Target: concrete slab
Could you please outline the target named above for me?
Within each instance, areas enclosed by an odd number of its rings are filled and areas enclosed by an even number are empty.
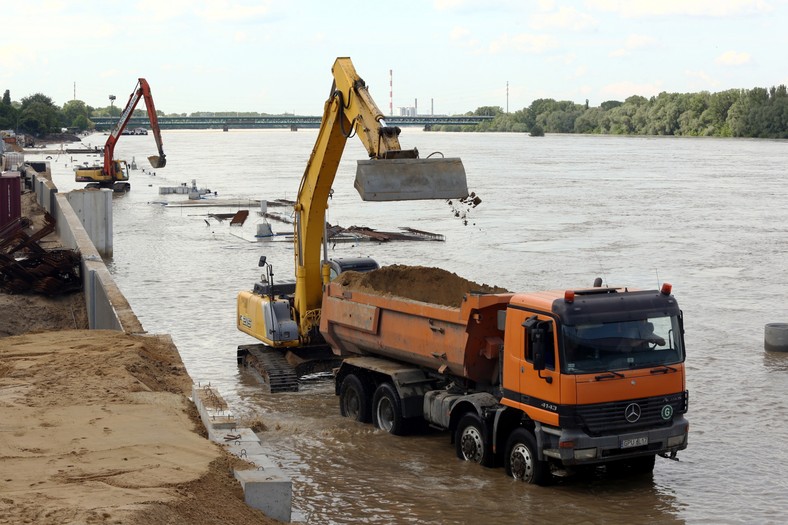
[[[261,511],[270,517],[286,522],[290,522],[291,516],[292,485],[290,480],[280,473],[266,470],[256,470],[254,471],[235,471],[234,474],[243,487],[245,500],[248,505]]]

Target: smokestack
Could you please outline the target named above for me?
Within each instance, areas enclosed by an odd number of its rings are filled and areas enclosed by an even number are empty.
[[[418,104],[417,99],[418,98],[414,99],[414,116],[417,116],[418,114]]]
[[[434,116],[434,100],[435,99],[431,98],[431,108],[430,115],[433,116]]]
[[[393,116],[393,71],[394,70],[390,69],[390,116]]]

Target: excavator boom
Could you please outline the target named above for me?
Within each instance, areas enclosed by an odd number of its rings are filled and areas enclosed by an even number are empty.
[[[340,56],[332,67],[334,81],[329,98],[325,103],[320,129],[300,184],[295,207],[294,236],[295,286],[274,285],[272,275],[261,289],[239,292],[237,304],[237,325],[239,330],[256,338],[269,347],[294,349],[314,346],[322,341],[319,329],[323,284],[330,281],[330,265],[328,261],[321,261],[326,211],[331,190],[347,140],[355,135],[360,139],[368,153],[368,158],[358,162],[355,185],[363,200],[375,201],[465,198],[468,194],[465,172],[460,159],[438,158],[421,159],[417,149],[402,150],[399,141],[400,128],[387,125],[383,115],[371,97],[363,80],[358,76],[350,59]],[[247,353],[239,347],[239,355]]]
[[[314,322],[318,319],[322,298],[322,284],[328,281],[328,268],[322,268],[320,255],[328,198],[347,139],[356,134],[367,150],[370,159],[358,161],[355,186],[363,200],[378,201],[465,198],[468,194],[465,170],[459,159],[432,158],[420,159],[417,149],[402,150],[399,141],[400,128],[387,125],[382,113],[370,96],[366,84],[359,76],[349,58],[341,57],[335,61],[332,70],[334,81],[331,94],[324,107],[324,113],[317,139],[301,182],[296,205],[295,246],[296,287],[293,307],[300,317],[300,329],[302,336],[316,329]]]
[[[140,99],[144,98],[148,116],[157,146],[158,155],[147,157],[153,168],[163,168],[166,164],[166,157],[163,151],[161,134],[154,104],[149,85],[144,78],[139,78],[119,119],[110,133],[104,147],[104,155],[103,168],[93,167],[76,167],[75,181],[80,182],[89,182],[88,187],[94,186],[99,187],[112,188],[116,191],[128,191],[129,187],[125,161],[115,160],[114,153],[116,144],[126,127]]]
[[[144,98],[147,112],[158,150],[159,156],[149,156],[148,159],[153,168],[163,168],[166,164],[166,157],[163,151],[161,134],[159,126],[155,107],[149,85],[145,78],[139,78],[137,84],[131,94],[125,108],[116,124],[110,134],[105,145],[104,167],[108,174],[112,168],[111,163],[114,158],[114,149],[116,144],[126,127],[141,98]]]

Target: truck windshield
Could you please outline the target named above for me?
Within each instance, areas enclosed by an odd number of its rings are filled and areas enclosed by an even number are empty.
[[[674,315],[663,317],[653,317],[641,320],[577,325],[562,325],[563,340],[561,364],[562,373],[579,374],[669,365],[683,362],[684,356],[679,320]]]

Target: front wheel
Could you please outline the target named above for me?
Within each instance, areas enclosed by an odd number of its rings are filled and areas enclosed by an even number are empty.
[[[373,408],[372,412],[374,425],[379,428],[391,434],[398,435],[402,435],[405,430],[405,426],[404,419],[402,415],[401,402],[399,396],[391,383],[386,382],[381,384],[376,390],[373,399]]]
[[[485,439],[484,424],[478,415],[474,413],[468,413],[461,418],[458,424],[455,435],[455,442],[457,457],[462,460],[474,462],[487,467],[491,466],[493,462],[493,456],[491,448]]]
[[[544,485],[548,484],[552,479],[548,463],[538,459],[538,451],[535,438],[532,433],[523,428],[518,428],[512,432],[507,442],[505,460],[506,473],[515,479],[529,484]]]

